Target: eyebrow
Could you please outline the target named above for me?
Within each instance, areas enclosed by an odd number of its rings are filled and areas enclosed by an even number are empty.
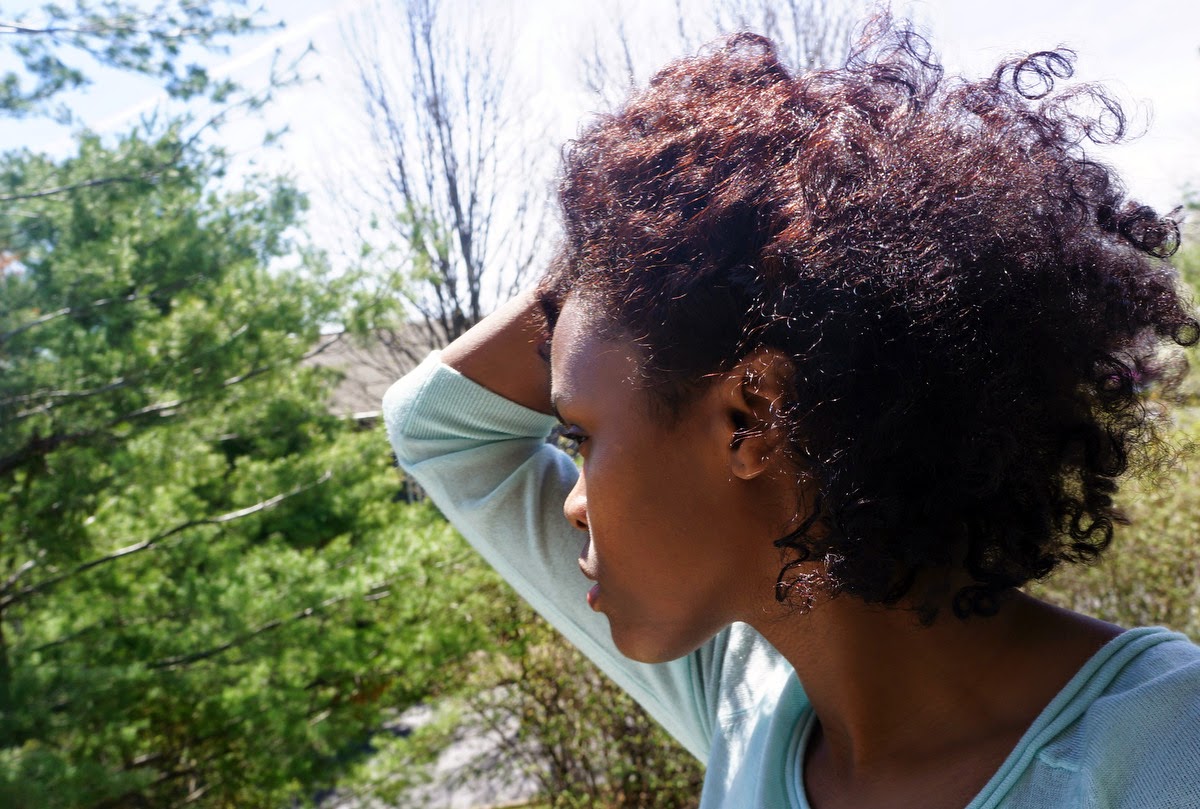
[[[552,388],[550,396],[550,410],[552,415],[556,418],[560,425],[567,427],[574,426],[575,422],[568,421],[562,414],[560,408],[565,409],[569,409],[571,402],[570,396],[564,394],[558,390]]]

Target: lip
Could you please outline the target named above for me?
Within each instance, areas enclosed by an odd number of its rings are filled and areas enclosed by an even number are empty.
[[[582,574],[590,581],[594,582],[598,581],[597,575],[591,571],[585,560],[581,558],[579,561],[579,567]]]
[[[595,569],[595,561],[591,552],[591,543],[589,538],[582,548],[577,561],[578,561],[579,568],[584,577],[593,582],[598,582],[598,575]]]
[[[598,575],[592,550],[590,537],[581,550],[578,560],[579,568],[584,577],[594,583],[585,596],[589,607],[594,611],[598,609],[597,605],[600,594],[600,586],[598,582]]]

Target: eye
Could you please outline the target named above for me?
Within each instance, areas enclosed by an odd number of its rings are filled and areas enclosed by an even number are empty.
[[[564,425],[557,428],[556,433],[556,444],[569,454],[574,455],[579,453],[583,444],[588,440],[588,436],[578,429],[577,427]]]

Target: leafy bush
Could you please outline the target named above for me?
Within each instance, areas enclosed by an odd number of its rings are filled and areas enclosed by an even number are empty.
[[[1131,525],[1118,527],[1112,546],[1097,565],[1070,568],[1031,588],[1034,593],[1054,603],[1124,626],[1163,625],[1183,632],[1195,640],[1200,636],[1200,471],[1193,457],[1189,465],[1170,475],[1129,485],[1122,496]],[[1192,429],[1191,438],[1200,438],[1200,433]]]
[[[512,600],[507,605],[518,629],[505,650],[468,674],[462,700],[468,715],[486,730],[505,753],[508,763],[536,781],[541,796],[552,809],[681,809],[697,806],[704,773],[701,764],[661,728],[638,704],[524,605]]]
[[[431,507],[393,507],[397,483],[380,435],[360,431],[326,412],[332,379],[300,362],[340,304],[337,284],[322,276],[323,262],[291,243],[304,202],[285,182],[255,181],[231,192],[220,156],[183,142],[171,130],[154,139],[132,134],[112,147],[85,135],[77,155],[60,161],[19,152],[0,156],[0,192],[25,198],[0,210],[7,266],[0,274],[0,806],[45,808],[189,805],[272,809],[309,798],[346,768],[391,706],[405,706],[438,689],[446,662],[461,659],[485,642],[486,626],[462,618],[482,596],[472,571],[444,552],[450,529]],[[131,175],[130,165],[166,166],[153,179]]]

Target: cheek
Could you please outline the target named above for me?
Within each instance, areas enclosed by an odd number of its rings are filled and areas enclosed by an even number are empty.
[[[726,530],[725,517],[729,512],[729,473],[695,450],[694,445],[667,445],[660,443],[639,447],[626,446],[614,448],[611,454],[594,458],[587,472],[589,510],[604,527],[643,533],[646,537],[668,542],[675,537],[689,538],[701,533]]]

